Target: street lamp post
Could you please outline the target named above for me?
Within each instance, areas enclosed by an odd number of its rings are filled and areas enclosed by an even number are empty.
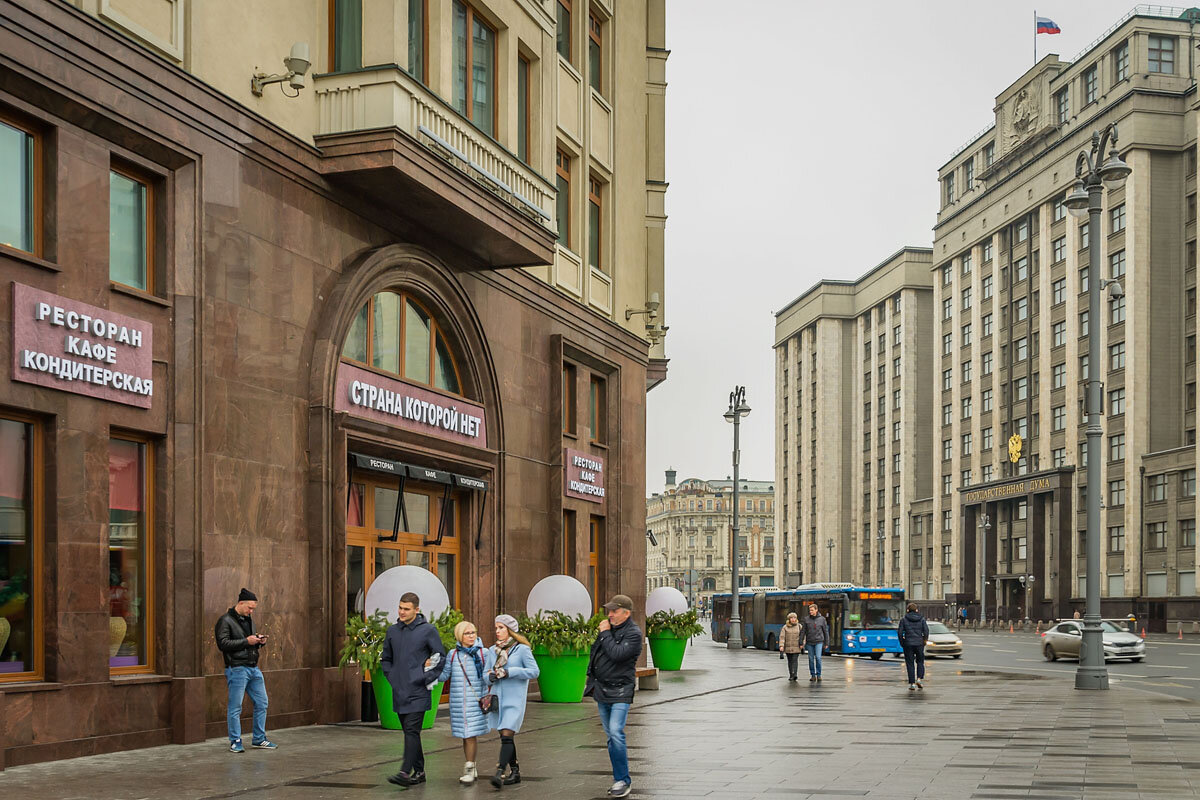
[[[1117,298],[1125,294],[1119,283],[1101,278],[1101,217],[1103,188],[1115,189],[1123,185],[1131,170],[1116,151],[1117,127],[1111,124],[1102,131],[1093,132],[1090,150],[1081,151],[1076,158],[1076,180],[1063,203],[1073,217],[1081,218],[1086,214],[1089,220],[1088,294],[1089,322],[1087,408],[1086,520],[1086,603],[1079,663],[1075,683],[1076,689],[1108,689],[1109,682],[1104,660],[1100,608],[1100,473],[1102,400],[1101,396],[1099,335],[1101,315],[1101,289],[1108,285],[1110,297]],[[1099,162],[1108,144],[1112,146],[1104,163]]]
[[[980,542],[980,624],[985,626],[987,621],[986,614],[987,574],[988,565],[986,553],[988,532],[991,528],[990,517],[984,512],[979,518]]]
[[[723,416],[726,421],[733,424],[733,451],[732,455],[733,475],[733,485],[732,500],[733,506],[731,555],[732,553],[732,596],[728,648],[740,650],[743,646],[739,608],[738,561],[739,552],[738,539],[738,493],[740,450],[739,431],[741,418],[748,415],[751,409],[745,402],[745,386],[738,386],[730,395],[729,407]]]
[[[832,556],[835,545],[835,541],[832,537],[827,540],[826,546],[828,550],[829,557],[828,562],[828,581],[832,583],[833,582],[832,563]]]

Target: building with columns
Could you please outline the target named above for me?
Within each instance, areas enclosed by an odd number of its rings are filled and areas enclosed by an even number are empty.
[[[902,584],[911,598],[979,615],[982,600],[989,616],[1055,618],[1082,608],[1085,582],[1085,459],[1101,459],[1102,612],[1108,617],[1135,613],[1151,631],[1200,618],[1196,584],[1196,414],[1197,126],[1194,33],[1200,13],[1162,7],[1138,7],[1070,62],[1049,54],[994,99],[995,123],[954,153],[939,170],[940,198],[932,251],[909,249],[855,283],[823,281],[777,315],[777,525],[785,547],[795,542],[794,559],[780,570],[793,579]],[[1075,177],[1076,158],[1109,123],[1118,125],[1118,151],[1133,170],[1124,187],[1105,191],[1100,230],[1069,215],[1062,202]],[[1104,412],[1102,453],[1086,452],[1084,389],[1093,369],[1102,375]],[[880,282],[918,254],[927,275],[910,302],[893,278],[898,309],[888,309],[886,291],[864,292],[870,279]],[[1125,296],[1106,294],[1100,319],[1088,319],[1089,281],[1120,281]],[[1088,336],[1101,336],[1101,364],[1088,364]],[[1090,236],[1101,236],[1101,263],[1088,264]],[[832,572],[817,555],[826,540],[835,542]],[[896,316],[923,302],[915,324]]]
[[[667,470],[664,490],[647,497],[647,528],[658,544],[647,544],[647,592],[662,586],[672,586],[683,592],[693,604],[711,607],[712,593],[731,591],[732,563],[730,559],[733,519],[733,480],[706,480],[691,477],[676,484],[675,470]],[[774,519],[776,498],[774,482],[742,479],[738,486],[739,565],[739,586],[777,586],[777,564],[780,557]]]
[[[1152,7],[1123,19],[1070,63],[1049,54],[995,98],[995,124],[956,152],[939,170],[941,205],[934,231],[935,398],[933,515],[940,544],[953,554],[934,582],[951,583],[946,599],[975,604],[985,592],[987,608],[1007,617],[1062,617],[1084,604],[1087,458],[1101,460],[1101,590],[1105,615],[1136,613],[1153,630],[1169,620],[1200,618],[1195,586],[1196,362],[1196,141],[1194,20],[1180,19],[1181,10]],[[1105,190],[1100,230],[1070,215],[1061,203],[1075,176],[1075,159],[1109,123],[1118,125],[1118,151],[1133,171],[1123,188]],[[1087,453],[1084,390],[1093,370],[1101,374],[1104,407],[1102,451]],[[1100,319],[1088,319],[1088,282],[1103,279],[1122,283],[1124,297],[1105,294]],[[1101,364],[1088,364],[1088,336],[1100,336]],[[1101,263],[1088,263],[1090,236],[1100,236]]]
[[[932,336],[931,250],[911,247],[898,251],[854,282],[823,280],[776,314],[776,523],[785,556],[776,569],[777,584],[791,586],[814,582],[851,582],[866,585],[903,585],[908,581],[906,554],[916,529],[910,514],[914,502],[931,494],[929,439],[932,370],[928,344]]]

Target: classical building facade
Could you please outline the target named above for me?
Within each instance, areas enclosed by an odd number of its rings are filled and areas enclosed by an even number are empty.
[[[914,306],[902,295],[890,310],[883,290],[863,298],[863,283],[821,282],[777,316],[777,523],[785,546],[795,541],[799,560],[783,569],[799,578],[894,583],[932,606],[1006,618],[1069,616],[1084,605],[1086,457],[1101,459],[1102,612],[1115,617],[1134,612],[1151,631],[1200,617],[1196,585],[1196,275],[1197,107],[1192,34],[1200,13],[1141,6],[1070,63],[1048,55],[995,98],[995,124],[955,153],[939,171],[941,198],[932,251],[919,251],[931,275],[921,280],[919,333],[898,316]],[[1062,202],[1075,177],[1076,158],[1109,123],[1118,124],[1118,151],[1133,170],[1124,187],[1106,191],[1099,231],[1069,215]],[[1103,377],[1103,452],[1087,454],[1084,390],[1092,369]],[[1106,293],[1100,319],[1088,319],[1089,280],[1119,281],[1125,295]],[[1101,336],[1102,364],[1088,364],[1088,336]],[[833,574],[823,574],[820,545],[834,541]],[[1089,236],[1100,236],[1101,263],[1088,264]],[[877,406],[890,398],[899,420]],[[919,362],[910,382],[906,361]],[[889,449],[879,438],[899,441]]]
[[[928,443],[931,370],[928,344],[932,335],[931,250],[911,247],[899,251],[855,281],[822,281],[776,314],[776,526],[784,554],[775,571],[778,586],[817,582],[851,582],[863,585],[904,585],[908,579],[907,561],[900,557],[911,544],[910,506],[931,492]]]
[[[950,341],[938,354],[934,407],[942,410],[933,434],[935,488],[932,506],[939,544],[954,555],[931,572],[934,585],[951,583],[946,598],[976,604],[985,591],[987,607],[1006,617],[1061,617],[1082,606],[1085,580],[1085,459],[1100,459],[1102,508],[1101,590],[1105,614],[1137,613],[1153,630],[1172,620],[1200,618],[1195,586],[1196,356],[1196,101],[1193,22],[1164,9],[1127,18],[1070,63],[1048,55],[997,97],[995,125],[962,148],[940,169],[941,199],[934,240],[935,342]],[[1075,176],[1076,156],[1110,123],[1118,125],[1118,151],[1133,170],[1123,188],[1105,191],[1100,230],[1069,215],[1061,203]],[[1092,371],[1101,373],[1104,407],[1102,451],[1086,452],[1084,389]],[[1104,296],[1101,319],[1088,319],[1088,281],[1119,281],[1125,297]],[[1100,336],[1101,364],[1088,364],[1088,336]],[[1089,236],[1100,236],[1101,263],[1088,263]]]
[[[712,593],[731,591],[732,571],[731,551],[733,520],[733,480],[706,480],[690,478],[676,484],[674,470],[667,470],[664,492],[655,492],[646,500],[647,528],[658,544],[647,546],[647,591],[663,586],[675,587],[684,593],[692,604],[710,607]],[[775,487],[773,482],[741,480],[738,487],[739,586],[776,586],[776,565],[781,552],[776,544],[775,521]]]
[[[645,590],[645,394],[662,379],[665,3],[421,0],[222,4],[223,12],[197,2],[0,0],[0,398],[0,766],[203,738],[223,733],[225,688],[212,625],[245,585],[259,594],[258,624],[273,634],[262,661],[271,697],[269,728],[358,717],[358,675],[335,667],[347,616],[359,613],[374,576],[400,563],[429,569],[469,619],[522,609],[535,581],[562,571],[586,582],[595,600],[620,590],[640,602]]]

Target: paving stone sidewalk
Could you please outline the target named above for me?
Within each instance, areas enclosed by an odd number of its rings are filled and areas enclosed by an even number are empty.
[[[977,671],[956,662],[934,662],[924,691],[908,693],[899,661],[827,659],[822,683],[788,683],[783,661],[755,650],[734,653],[703,638],[689,649],[683,672],[663,675],[660,691],[639,693],[627,727],[635,797],[688,798],[981,798],[1156,798],[1200,798],[1200,705],[1126,688],[1100,692],[1076,692],[1068,678]],[[264,798],[369,800],[406,794],[413,799],[479,798],[498,794],[486,781],[466,789],[457,784],[463,757],[443,718],[425,738],[429,784],[403,791],[385,782],[401,754],[401,736],[371,725],[353,724],[286,729],[271,733],[280,750],[230,755],[223,739],[12,768],[0,774],[0,799]],[[603,736],[592,703],[571,706],[531,703],[524,731],[516,738],[525,782],[500,794],[527,798],[603,798],[611,780]],[[499,743],[493,734],[480,741],[480,764],[494,759]]]

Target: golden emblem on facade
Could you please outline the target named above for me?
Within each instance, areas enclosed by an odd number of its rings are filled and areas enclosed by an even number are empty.
[[[1010,461],[1014,464],[1018,462],[1021,456],[1023,441],[1019,434],[1014,433],[1008,441],[1008,448]]]

